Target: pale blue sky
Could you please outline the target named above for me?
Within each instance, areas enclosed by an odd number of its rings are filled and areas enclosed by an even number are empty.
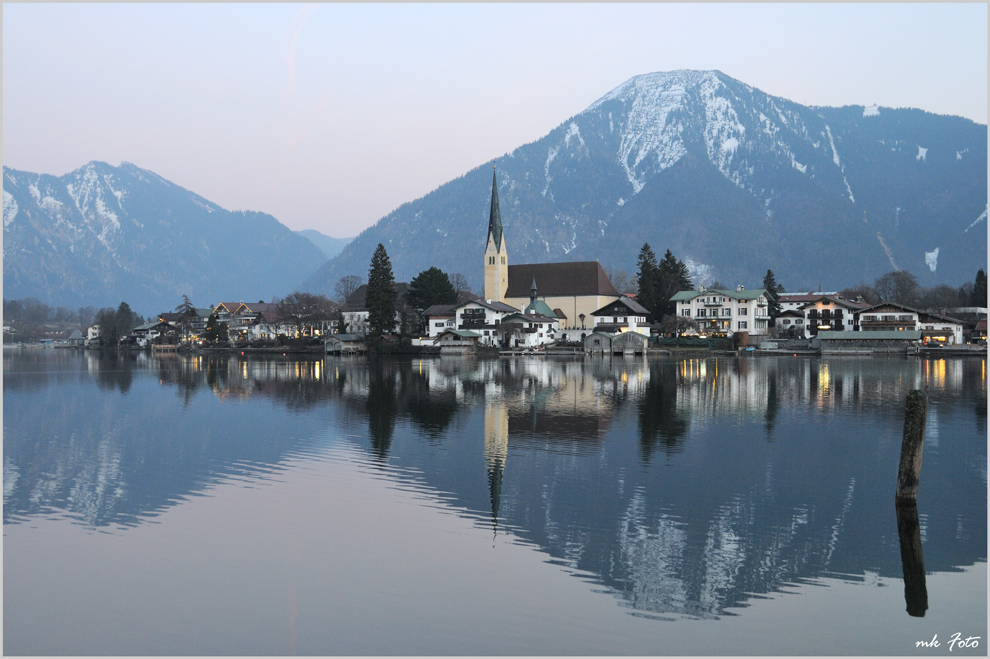
[[[717,69],[765,92],[809,105],[859,104],[917,108],[987,122],[987,4],[637,4],[248,5],[157,4],[3,4],[3,160],[12,168],[61,175],[92,160],[127,161],[151,170],[227,208],[265,211],[293,229],[313,228],[338,237],[354,235],[390,211],[481,164],[538,138],[635,74],[678,69]]]

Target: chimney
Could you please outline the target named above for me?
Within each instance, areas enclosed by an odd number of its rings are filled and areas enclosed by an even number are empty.
[[[737,285],[736,290],[738,291],[742,291],[744,290],[744,286],[742,285]]]

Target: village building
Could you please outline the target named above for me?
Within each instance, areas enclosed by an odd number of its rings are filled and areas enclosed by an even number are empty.
[[[812,298],[799,305],[798,309],[804,316],[804,326],[805,332],[802,338],[812,338],[820,331],[854,331],[859,329],[856,320],[856,313],[869,306],[865,302],[861,302],[845,299],[835,294],[808,296]]]
[[[534,348],[553,343],[559,329],[558,319],[538,313],[528,313],[516,312],[505,315],[502,320],[497,334],[501,347],[508,348]]]
[[[613,335],[605,332],[595,331],[584,337],[582,342],[585,352],[591,354],[611,354],[612,350],[612,345]]]
[[[477,332],[469,330],[450,329],[446,329],[432,342],[439,347],[442,354],[457,354],[468,353],[476,351],[481,343],[482,335]]]
[[[857,320],[860,330],[864,332],[880,332],[917,331],[921,332],[921,340],[925,343],[935,342],[947,345],[956,345],[964,343],[963,334],[964,323],[957,319],[923,311],[897,303],[885,302],[864,308],[857,312]]]
[[[362,283],[345,301],[341,308],[342,317],[348,333],[365,334],[369,333],[369,322],[370,310],[368,309],[366,300],[368,285]],[[408,291],[410,285],[406,282],[395,283],[397,302],[396,306],[400,307]],[[403,314],[397,309],[395,315],[396,328],[401,327],[403,320]]]
[[[435,338],[446,329],[456,329],[456,314],[454,310],[457,305],[432,305],[423,312],[427,333],[430,338]]]
[[[651,329],[647,323],[648,310],[633,299],[627,296],[623,296],[592,312],[595,330],[611,333],[624,332],[635,332],[640,333],[648,337]]]
[[[790,309],[779,314],[775,320],[775,325],[778,337],[789,338],[805,338],[805,317],[802,311],[795,309]]]
[[[519,309],[501,302],[484,300],[471,300],[454,306],[455,325],[454,329],[461,330],[466,330],[478,333],[481,345],[490,346],[499,346],[498,330],[503,319],[507,314],[518,313]],[[452,329],[447,327],[440,332]]]
[[[493,172],[492,194],[487,241],[484,256],[485,299],[523,309],[528,304],[533,284],[538,286],[542,300],[553,315],[567,328],[585,328],[593,325],[592,312],[618,298],[619,294],[597,261],[510,265],[498,202],[497,178]]]
[[[325,343],[326,352],[332,354],[356,354],[366,352],[367,348],[364,336],[358,334],[348,333],[342,334],[331,334],[327,336]]]
[[[696,291],[680,291],[670,298],[676,305],[676,312],[679,316],[696,320],[701,333],[730,335],[736,332],[747,332],[752,335],[767,335],[769,331],[769,319],[766,293],[765,289],[746,289],[741,285],[734,290],[710,289],[703,287]]]

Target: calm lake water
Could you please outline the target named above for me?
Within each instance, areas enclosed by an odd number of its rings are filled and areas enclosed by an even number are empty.
[[[321,359],[116,355],[67,350],[3,350],[3,648],[5,654],[374,654],[542,655],[987,654],[987,396],[985,359],[821,358],[810,357],[650,359]],[[907,392],[917,387],[930,393],[918,508],[897,512],[893,500]],[[980,638],[976,647],[949,646],[956,634]],[[939,647],[916,647],[937,635]]]

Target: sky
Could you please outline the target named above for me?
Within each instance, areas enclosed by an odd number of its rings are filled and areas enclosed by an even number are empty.
[[[230,210],[269,212],[292,230],[315,229],[333,237],[352,237],[402,204],[542,136],[636,74],[682,69],[717,70],[768,93],[807,105],[910,107],[987,122],[987,4],[381,4],[3,4],[3,164],[14,169],[60,176],[96,159],[116,166],[125,161],[150,170]]]

